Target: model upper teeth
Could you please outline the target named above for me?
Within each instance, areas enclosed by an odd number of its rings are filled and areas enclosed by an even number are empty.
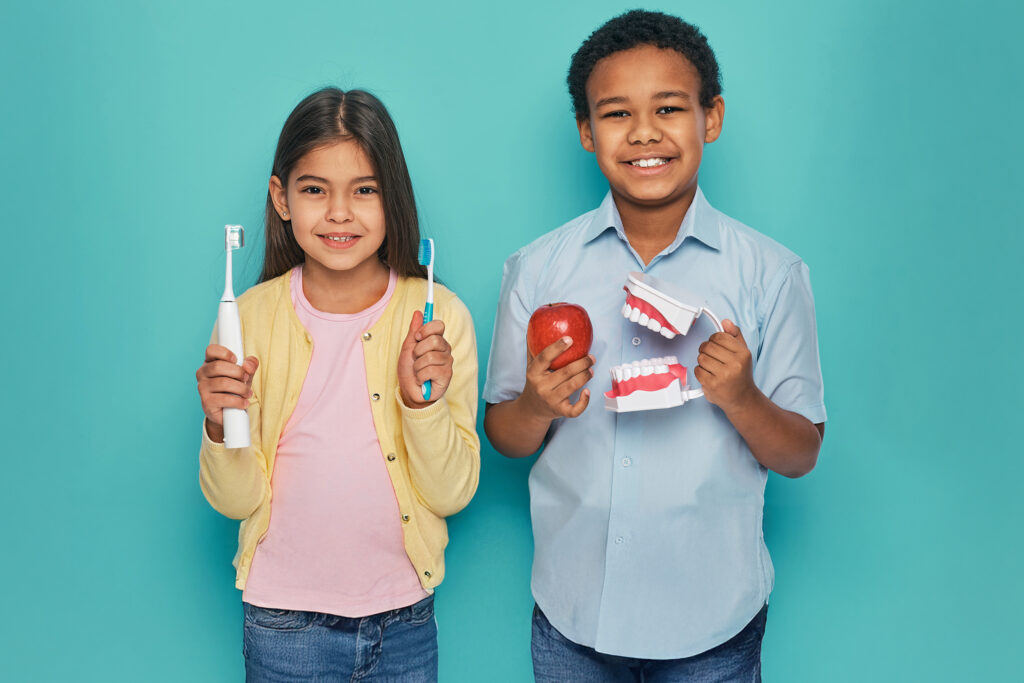
[[[327,235],[326,238],[333,241],[349,241],[355,238],[352,236],[335,236]]]
[[[639,308],[634,308],[627,302],[623,307],[621,312],[624,318],[647,328],[655,332],[659,333],[666,338],[671,339],[675,337],[676,333],[664,326],[662,322],[640,311]]]
[[[649,159],[641,159],[630,162],[632,165],[640,167],[649,167],[658,166],[666,164],[669,160],[662,158],[653,158]]]

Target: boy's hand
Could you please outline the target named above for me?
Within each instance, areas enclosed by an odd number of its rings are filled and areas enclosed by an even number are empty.
[[[228,348],[215,344],[206,347],[204,364],[197,370],[196,375],[202,408],[207,420],[206,430],[211,440],[218,443],[223,442],[223,408],[245,409],[248,405],[248,399],[252,394],[251,385],[253,376],[259,364],[258,358],[251,356],[247,357],[241,366],[237,365],[235,356]]]
[[[585,410],[589,402],[590,393],[588,389],[583,390],[578,401],[574,405],[570,401],[571,395],[581,388],[593,375],[592,366],[596,360],[590,355],[575,361],[557,370],[550,370],[551,363],[572,344],[572,339],[566,336],[545,348],[535,357],[529,358],[526,373],[526,383],[523,391],[519,398],[530,413],[539,418],[551,420],[561,417],[577,417]]]
[[[443,336],[445,327],[443,322],[436,319],[423,326],[423,312],[417,311],[413,315],[407,336],[400,351],[398,366],[398,380],[403,401],[408,408],[422,408],[435,402],[444,395],[453,375],[453,359],[450,346]],[[431,380],[431,396],[429,402],[423,399],[422,386],[427,380]]]
[[[717,332],[699,346],[698,366],[694,370],[694,376],[700,382],[707,400],[727,412],[743,405],[756,396],[758,391],[753,381],[751,355],[740,330],[732,321],[727,319],[722,322],[725,332]]]

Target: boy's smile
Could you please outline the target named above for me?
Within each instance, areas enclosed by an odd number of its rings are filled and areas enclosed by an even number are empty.
[[[582,147],[595,153],[598,164],[608,181],[620,213],[624,211],[676,207],[681,208],[679,221],[696,192],[698,172],[704,144],[714,141],[720,135],[725,103],[717,96],[709,109],[699,105],[701,79],[695,67],[677,51],[643,45],[607,56],[597,63],[587,81],[586,90],[590,111],[589,118],[577,121]]]

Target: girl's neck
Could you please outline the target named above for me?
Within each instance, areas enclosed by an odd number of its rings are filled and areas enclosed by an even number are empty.
[[[375,258],[367,260],[352,270],[342,271],[331,270],[311,259],[307,259],[302,266],[302,289],[306,298],[314,308],[325,313],[344,314],[358,313],[371,306],[382,298],[387,291],[390,275],[389,268]]]

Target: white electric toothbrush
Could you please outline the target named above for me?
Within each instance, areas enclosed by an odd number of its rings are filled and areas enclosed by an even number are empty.
[[[241,366],[245,361],[239,313],[232,286],[232,251],[244,247],[244,228],[240,225],[225,225],[225,240],[226,262],[225,288],[219,307],[217,325],[218,343],[227,348],[235,355],[237,364]],[[234,408],[224,408],[223,415],[224,443],[227,448],[242,448],[250,446],[250,428],[248,415],[246,410]]]

